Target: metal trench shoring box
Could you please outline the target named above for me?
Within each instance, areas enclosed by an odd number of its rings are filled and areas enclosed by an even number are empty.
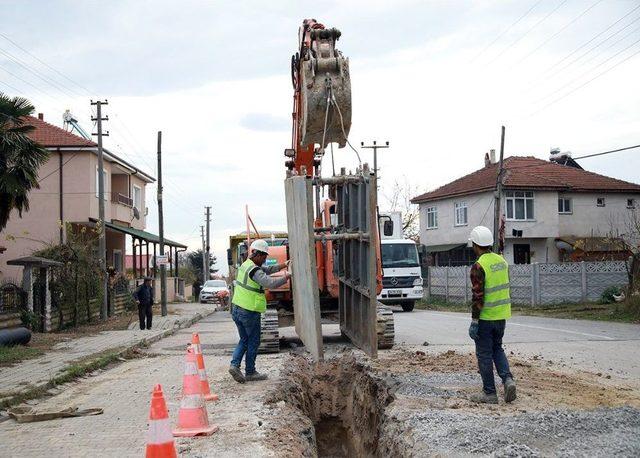
[[[291,267],[295,325],[296,332],[313,358],[317,361],[323,359],[323,350],[318,283],[313,226],[313,204],[311,179],[301,176],[293,176],[285,180],[285,192],[287,216],[289,252],[292,263]]]
[[[339,241],[337,262],[339,282],[339,303],[340,329],[352,342],[371,357],[377,357],[377,284],[379,247],[377,213],[377,189],[376,178],[365,163],[360,175],[342,175],[334,177],[337,182],[335,190],[339,232],[345,234],[345,238]]]

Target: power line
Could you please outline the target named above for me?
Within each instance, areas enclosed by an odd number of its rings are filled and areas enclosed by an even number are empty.
[[[639,40],[630,45],[614,54],[591,68],[577,77],[566,83],[550,93],[540,99],[539,101],[542,101],[553,96],[574,83],[575,83],[595,70],[605,64],[633,46],[638,43]],[[617,41],[614,45],[618,43],[626,38],[632,33],[636,31],[640,30],[640,27],[635,29]]]
[[[617,149],[603,152],[599,153],[590,154],[573,158],[574,160],[587,158],[599,156],[628,150],[638,148],[640,148],[640,144],[632,146]]]
[[[550,102],[545,105],[540,109],[532,114],[536,114],[548,107],[552,105],[574,93],[578,90],[584,87],[589,84],[596,79],[612,70],[636,55],[640,52],[640,50],[638,50],[604,71],[595,76],[562,96]],[[620,51],[613,56],[603,62],[603,63],[608,61],[625,51],[639,42],[640,42],[640,39],[630,45],[626,48]],[[596,68],[602,64],[601,62]]]
[[[486,65],[492,64],[499,58],[503,55],[511,48],[524,38],[533,30],[547,19],[553,14],[568,1],[566,0],[562,0],[556,7],[537,22],[529,29],[526,32],[511,43],[505,48]]]
[[[523,19],[540,4],[543,0],[538,0],[523,14],[515,21],[500,33],[478,54],[473,58],[471,62],[475,61],[494,44],[503,36]]]
[[[544,41],[534,49],[528,53],[517,62],[516,65],[521,63],[530,56],[546,45],[548,43],[554,39],[561,33],[577,21],[597,5],[604,0],[597,0],[581,13],[566,24],[550,37]]]
[[[638,5],[617,20],[592,38],[549,67],[536,78],[537,82],[540,78],[546,75],[544,79],[547,79],[571,65],[575,60],[559,69],[556,67],[595,40],[637,10],[640,9],[640,5]],[[633,23],[637,21],[640,17],[639,17],[612,35],[613,36],[619,33]],[[587,51],[587,53],[582,55],[583,56],[587,54],[592,50],[598,47],[599,45]],[[556,70],[553,72],[550,70]],[[580,56],[577,60],[581,58]]]
[[[93,96],[92,92],[85,87],[75,81],[59,71],[42,60],[14,41],[6,35],[0,32],[0,36],[30,56],[41,64],[48,68],[85,91],[85,92],[91,96]]]

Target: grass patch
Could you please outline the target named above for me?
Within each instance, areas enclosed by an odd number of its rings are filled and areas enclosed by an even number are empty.
[[[45,353],[40,349],[27,346],[17,345],[15,346],[0,346],[0,367],[10,366],[24,360],[37,357]]]
[[[577,319],[631,323],[640,323],[640,316],[634,307],[627,304],[619,303],[608,304],[588,303],[570,303],[566,304],[529,306],[513,305],[512,310],[513,315],[550,317],[554,318]],[[453,312],[470,312],[470,305],[457,303],[447,303],[441,300],[433,300],[427,301],[423,300],[416,303],[416,308],[426,310]]]

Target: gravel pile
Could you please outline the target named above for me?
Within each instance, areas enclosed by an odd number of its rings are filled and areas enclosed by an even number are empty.
[[[460,454],[469,453],[489,456],[510,457],[554,456],[640,456],[640,410],[630,407],[621,407],[583,411],[558,410],[539,413],[529,413],[512,416],[501,416],[435,409],[423,412],[414,412],[407,415],[402,421],[412,432],[414,444],[422,450],[413,449],[415,455],[439,453],[450,454]],[[396,412],[398,420],[405,415]]]

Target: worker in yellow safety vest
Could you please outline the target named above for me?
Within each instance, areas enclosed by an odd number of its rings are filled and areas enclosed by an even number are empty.
[[[261,335],[261,314],[265,312],[267,303],[265,295],[265,289],[271,289],[279,287],[286,283],[291,275],[287,270],[284,276],[276,277],[268,276],[288,267],[290,262],[268,266],[264,265],[268,256],[268,242],[259,239],[252,242],[250,248],[250,256],[238,269],[234,286],[234,291],[232,301],[232,317],[237,327],[239,335],[239,341],[233,353],[229,372],[238,383],[249,381],[265,380],[267,376],[256,371],[255,363]],[[245,355],[245,375],[240,368],[242,360]]]
[[[502,380],[504,387],[504,402],[513,402],[516,398],[516,387],[502,343],[507,319],[511,317],[511,308],[509,274],[508,265],[504,258],[500,255],[492,252],[493,234],[487,227],[477,226],[470,232],[469,243],[478,258],[476,263],[471,267],[470,275],[472,290],[472,320],[469,330],[469,336],[475,341],[477,361],[483,384],[482,392],[472,396],[472,400],[476,402],[498,404],[498,399],[495,385],[493,365]]]

